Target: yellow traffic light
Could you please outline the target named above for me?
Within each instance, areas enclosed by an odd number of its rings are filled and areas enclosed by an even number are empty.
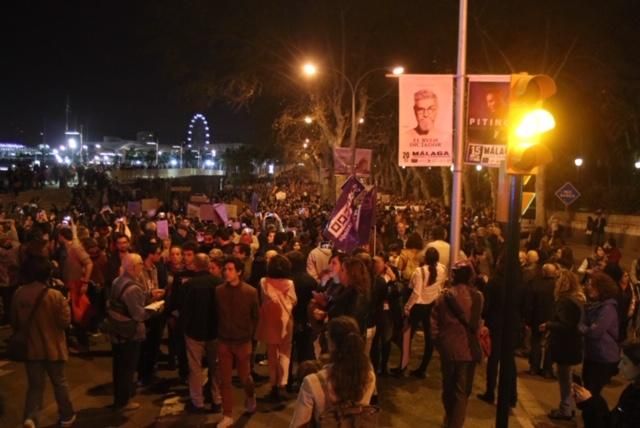
[[[536,167],[549,163],[552,159],[552,153],[545,145],[540,142],[541,136],[555,127],[555,120],[552,114],[541,108],[543,101],[556,92],[555,82],[547,75],[531,75],[522,73],[512,75],[509,120],[510,128],[507,155],[507,174],[530,175],[536,174]]]

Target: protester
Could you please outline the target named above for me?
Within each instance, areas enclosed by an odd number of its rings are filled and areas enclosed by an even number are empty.
[[[293,428],[303,427],[314,422],[318,423],[325,410],[338,403],[350,402],[365,405],[369,404],[375,388],[375,376],[368,357],[364,351],[364,341],[360,332],[360,328],[354,319],[346,316],[339,316],[329,321],[327,329],[329,348],[329,364],[317,373],[306,376],[303,381],[294,409],[294,413],[289,426]]]
[[[604,387],[615,373],[615,369],[619,361],[620,351],[618,345],[618,316],[616,308],[617,304],[616,297],[618,293],[616,283],[607,275],[601,272],[595,272],[590,275],[586,289],[588,303],[585,308],[586,312],[585,323],[580,327],[585,339],[585,350],[582,371],[584,386],[594,395],[599,395]]]
[[[436,247],[430,247],[426,249],[424,264],[415,270],[411,278],[410,285],[412,292],[404,308],[405,314],[409,319],[411,330],[410,339],[414,336],[420,325],[423,329],[424,335],[424,352],[419,367],[411,371],[412,376],[425,379],[427,369],[433,353],[433,343],[430,332],[432,307],[444,286],[447,275],[447,268],[439,262],[439,255]],[[402,360],[408,363],[411,345],[411,339],[405,346],[404,342]]]
[[[618,366],[621,374],[630,384],[625,388],[620,396],[616,405],[609,411],[606,401],[598,394],[593,394],[586,388],[574,383],[572,386],[578,408],[582,409],[584,428],[629,428],[636,427],[640,418],[640,344],[636,343],[623,347],[622,352],[622,357]]]
[[[538,326],[540,332],[548,332],[548,352],[557,369],[556,373],[560,388],[560,402],[559,407],[550,411],[548,416],[552,419],[571,420],[574,415],[574,402],[571,390],[571,384],[572,366],[582,363],[583,353],[583,338],[578,327],[582,316],[586,299],[574,274],[568,270],[562,269],[559,274],[554,291],[555,301],[553,313],[551,320]]]
[[[202,360],[205,359],[207,363],[209,383],[212,400],[212,411],[217,413],[221,411],[221,398],[216,377],[217,365],[217,355],[216,344],[218,320],[216,302],[216,287],[222,283],[221,278],[213,276],[209,271],[210,263],[208,255],[201,253],[195,255],[194,266],[196,274],[185,283],[185,298],[184,302],[183,317],[185,339],[189,366],[189,389],[190,401],[187,407],[189,411],[196,413],[205,413],[203,390],[203,369]]]
[[[70,396],[65,370],[68,353],[65,336],[65,330],[70,325],[71,317],[68,302],[61,293],[48,287],[51,271],[50,261],[43,257],[30,257],[22,266],[22,276],[26,282],[16,292],[13,301],[11,324],[14,331],[24,330],[27,338],[27,360],[25,364],[28,385],[23,419],[25,428],[34,428],[38,426],[39,416],[42,406],[45,385],[44,383],[45,373],[49,378],[53,387],[59,415],[59,423],[61,427],[71,427],[75,421],[76,417]]]
[[[309,324],[309,319],[307,310],[317,286],[316,280],[307,272],[305,258],[302,252],[296,251],[291,251],[286,254],[287,259],[291,262],[292,279],[294,284],[297,302],[293,309],[294,327],[292,345],[292,359],[289,371],[289,378],[286,391],[291,392],[298,386],[298,383],[294,383],[294,376],[292,376],[294,362],[299,364],[305,361],[314,359],[312,336],[312,330]]]
[[[145,338],[145,327],[144,322],[151,316],[151,312],[144,310],[147,298],[142,280],[142,271],[144,267],[144,263],[140,255],[131,252],[122,259],[122,266],[123,272],[114,282],[111,288],[108,314],[111,319],[111,335],[113,359],[113,379],[114,409],[118,411],[130,411],[140,409],[140,403],[131,401],[136,392],[134,375],[139,359],[141,345]]]
[[[431,334],[441,358],[442,388],[442,397],[445,413],[443,425],[446,428],[460,428],[464,426],[468,399],[472,389],[476,365],[482,357],[477,337],[477,331],[480,327],[483,298],[479,291],[471,287],[473,272],[470,262],[462,261],[452,265],[452,285],[436,299],[431,316]]]
[[[262,301],[256,334],[256,338],[267,345],[267,351],[271,389],[267,399],[276,403],[282,399],[282,391],[288,382],[289,368],[291,357],[293,330],[294,325],[293,310],[297,302],[297,298],[294,284],[291,278],[291,263],[285,256],[275,255],[269,261],[267,267],[267,276],[261,280],[260,287]]]
[[[225,283],[216,288],[216,301],[218,317],[218,353],[223,412],[223,418],[218,424],[218,428],[224,428],[232,426],[234,422],[233,413],[233,397],[231,381],[234,364],[245,391],[245,408],[247,413],[254,413],[256,409],[256,401],[253,381],[250,374],[250,360],[252,352],[252,339],[255,333],[258,320],[258,297],[256,289],[241,280],[244,264],[236,258],[231,257],[225,261],[224,270]]]

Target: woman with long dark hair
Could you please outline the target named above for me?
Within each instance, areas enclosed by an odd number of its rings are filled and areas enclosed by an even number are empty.
[[[366,333],[370,316],[371,282],[369,270],[364,262],[360,259],[356,257],[349,257],[342,263],[342,269],[340,273],[340,283],[344,284],[344,289],[338,294],[328,308],[328,319],[330,320],[339,316],[352,316],[357,322],[363,335]]]
[[[425,378],[427,368],[433,353],[433,343],[430,332],[430,321],[433,304],[443,287],[447,276],[446,267],[439,262],[439,253],[435,248],[430,247],[426,249],[424,264],[414,272],[411,278],[410,285],[412,292],[404,308],[405,314],[409,318],[410,334],[408,338],[403,337],[403,345],[401,366],[397,373],[403,373],[408,365],[410,356],[411,342],[420,324],[424,332],[424,351],[420,366],[411,372],[412,377]]]
[[[358,325],[352,317],[340,316],[329,321],[327,330],[330,356],[328,365],[318,372],[305,377],[301,387],[290,424],[290,428],[296,428],[304,426],[312,421],[318,422],[323,412],[334,404],[351,402],[366,406],[370,402],[375,386],[375,376],[368,357],[364,351],[365,344]]]

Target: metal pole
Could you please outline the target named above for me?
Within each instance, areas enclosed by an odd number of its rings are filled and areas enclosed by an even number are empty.
[[[459,0],[458,61],[456,80],[455,119],[455,131],[454,164],[451,202],[450,263],[453,264],[458,260],[460,252],[461,215],[462,211],[462,174],[464,147],[465,109],[466,60],[467,30],[467,11],[468,7],[467,0]]]
[[[351,129],[350,136],[351,158],[351,172],[354,177],[356,176],[356,128],[357,124],[356,117],[356,93],[355,89],[351,86],[352,99],[351,102]]]
[[[506,236],[504,284],[502,286],[501,306],[503,315],[500,350],[500,374],[499,378],[496,423],[496,428],[508,428],[509,413],[515,393],[513,389],[516,382],[516,376],[514,359],[515,337],[515,331],[518,327],[515,323],[518,306],[514,301],[515,295],[514,290],[521,286],[521,273],[518,256],[520,245],[520,221],[522,205],[522,188],[523,178],[519,175],[512,175],[508,177],[510,182],[509,193],[509,210]]]

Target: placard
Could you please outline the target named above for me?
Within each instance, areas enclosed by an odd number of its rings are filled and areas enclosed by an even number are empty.
[[[159,220],[156,222],[157,230],[157,234],[158,238],[163,240],[169,238],[169,230],[168,221],[166,220]]]
[[[144,211],[157,210],[159,206],[159,200],[156,198],[147,198],[141,200],[141,210]]]
[[[127,211],[129,214],[133,214],[138,215],[136,214],[141,214],[142,210],[142,206],[140,201],[128,201],[127,204]]]
[[[200,206],[195,204],[188,203],[187,206],[187,217],[192,218],[198,218],[200,214]]]

